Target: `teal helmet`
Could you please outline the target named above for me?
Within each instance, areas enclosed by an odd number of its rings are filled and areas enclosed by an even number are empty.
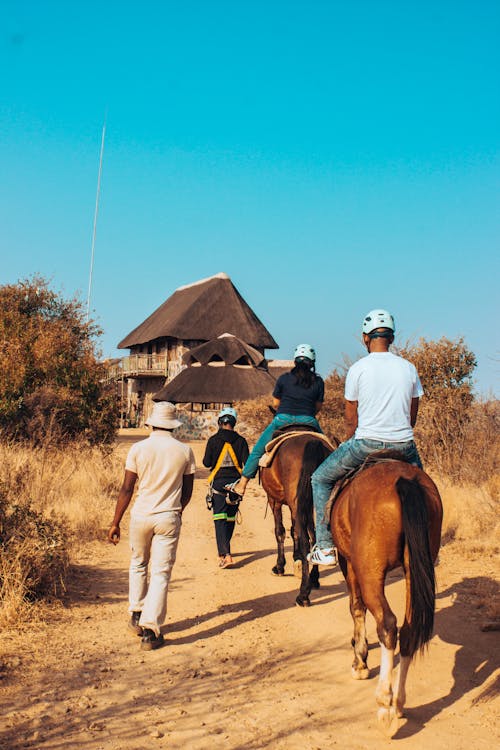
[[[294,354],[294,360],[297,361],[297,360],[302,361],[303,359],[307,359],[314,363],[316,358],[316,354],[314,349],[311,345],[307,344],[300,344],[296,346]]]
[[[232,407],[225,407],[219,412],[218,417],[218,423],[221,424],[228,423],[232,425],[233,428],[236,423],[237,419],[237,411]]]

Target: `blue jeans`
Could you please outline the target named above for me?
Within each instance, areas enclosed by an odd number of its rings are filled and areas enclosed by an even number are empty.
[[[265,429],[256,443],[248,458],[242,471],[242,475],[247,478],[252,478],[256,476],[260,457],[264,454],[266,445],[272,438],[275,431],[289,424],[303,424],[308,425],[322,432],[318,421],[314,416],[283,414],[278,414]]]
[[[331,454],[323,462],[312,475],[312,485],[315,514],[316,542],[322,550],[334,546],[329,526],[329,519],[325,519],[325,508],[334,485],[336,481],[352,470],[360,466],[371,453],[380,450],[394,450],[400,452],[403,459],[422,468],[422,464],[415,444],[413,440],[405,442],[389,442],[364,438],[360,439],[351,438],[344,442]]]

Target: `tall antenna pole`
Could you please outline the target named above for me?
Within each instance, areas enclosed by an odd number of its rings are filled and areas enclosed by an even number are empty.
[[[95,208],[94,215],[92,239],[91,253],[91,257],[87,303],[86,321],[89,322],[91,292],[93,272],[96,231],[98,213],[101,179],[103,158],[106,126],[106,118],[105,116],[102,132],[99,165],[97,186]]]

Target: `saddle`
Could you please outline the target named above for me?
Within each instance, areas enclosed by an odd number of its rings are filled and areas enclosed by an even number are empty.
[[[335,447],[325,435],[305,425],[292,424],[276,431],[272,440],[267,443],[265,447],[265,452],[259,460],[259,467],[265,468],[270,466],[278,450],[284,442],[293,437],[304,434],[314,436],[314,438],[320,440],[325,444],[333,451]]]
[[[336,482],[333,488],[325,508],[325,518],[330,519],[331,511],[336,499],[340,493],[358,474],[377,463],[398,461],[407,462],[402,454],[395,450],[383,449],[384,450],[375,451],[368,456],[361,465],[350,471]]]

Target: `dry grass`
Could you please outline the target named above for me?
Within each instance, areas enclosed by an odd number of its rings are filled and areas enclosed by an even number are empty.
[[[73,445],[64,449],[32,448],[15,444],[2,444],[0,448],[1,481],[0,488],[0,624],[5,625],[25,616],[27,603],[41,597],[58,595],[64,588],[65,577],[69,562],[79,545],[91,539],[102,537],[103,531],[111,516],[123,469],[122,462],[115,453],[106,455],[95,448]]]
[[[0,446],[1,481],[3,486],[8,492],[10,501],[15,504],[30,502],[33,508],[47,516],[53,514],[68,524],[73,538],[72,543],[95,538],[109,519],[110,500],[116,499],[123,468],[121,460],[114,454],[104,454],[96,448],[80,445],[72,445],[66,448],[47,449],[9,444]]]
[[[467,486],[458,486],[445,481],[437,482],[442,499],[444,512],[443,525],[443,543],[455,543],[459,545],[465,556],[472,556],[477,553],[482,554],[497,554],[500,543],[500,520],[498,516],[498,501],[490,495],[488,483],[481,487]]]

